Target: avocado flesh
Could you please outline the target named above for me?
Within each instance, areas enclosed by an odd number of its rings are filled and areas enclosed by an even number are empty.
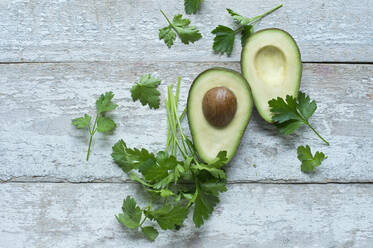
[[[241,67],[242,73],[248,82],[251,88],[255,105],[262,118],[268,122],[272,123],[272,115],[269,108],[268,101],[274,98],[280,97],[285,98],[287,94],[296,97],[299,89],[301,79],[302,69],[301,57],[299,49],[293,38],[285,31],[278,29],[264,29],[253,34],[247,41],[242,51],[241,58]]]
[[[253,104],[250,89],[248,84],[241,74],[235,71],[223,68],[211,68],[201,73],[194,81],[189,91],[187,107],[187,112],[189,124],[195,147],[201,159],[207,163],[212,162],[220,151],[227,151],[228,162],[234,155],[251,116]],[[216,87],[225,87],[232,91],[236,98],[237,104],[237,108],[233,118],[225,127],[216,127],[210,124],[206,119],[203,112],[202,103],[206,92]]]

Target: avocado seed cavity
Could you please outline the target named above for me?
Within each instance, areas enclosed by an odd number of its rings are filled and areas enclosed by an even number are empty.
[[[237,108],[237,102],[236,97],[232,91],[225,87],[215,87],[206,92],[203,99],[202,106],[203,113],[206,119],[212,126],[221,128],[227,126],[232,120],[236,112]]]

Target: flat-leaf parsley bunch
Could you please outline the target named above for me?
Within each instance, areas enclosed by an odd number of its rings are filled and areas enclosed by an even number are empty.
[[[180,78],[178,78],[175,95],[172,84],[168,86],[168,97],[165,101],[168,123],[168,132],[166,146],[164,150],[153,153],[145,149],[129,148],[123,140],[119,140],[113,147],[112,157],[118,166],[134,181],[140,183],[149,194],[150,201],[145,207],[138,206],[134,198],[127,196],[123,203],[122,212],[115,217],[124,226],[131,229],[140,229],[149,240],[154,240],[158,235],[158,230],[148,222],[156,222],[162,230],[172,230],[179,229],[188,215],[189,211],[193,211],[193,221],[196,227],[200,227],[211,214],[214,208],[219,201],[219,194],[226,191],[226,174],[223,168],[227,161],[226,151],[219,152],[214,161],[208,164],[202,162],[198,157],[193,143],[184,133],[181,126],[181,122],[185,114],[186,109],[179,115],[177,110],[180,90]],[[137,94],[141,102],[147,102],[148,94]],[[134,88],[139,89],[138,83]],[[149,76],[147,80],[153,81]]]

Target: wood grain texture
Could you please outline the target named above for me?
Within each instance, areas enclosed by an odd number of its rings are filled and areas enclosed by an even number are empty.
[[[32,1],[24,0],[1,0],[0,5],[0,62],[39,61],[138,61],[145,60],[160,61],[238,61],[240,50],[239,35],[237,39],[232,57],[220,56],[212,54],[213,29],[220,24],[233,27],[233,21],[224,8],[230,8],[250,17],[263,13],[277,5],[282,1],[272,0],[267,1],[257,0],[248,1],[236,0],[228,2],[224,0],[204,1],[200,13],[189,17],[201,31],[203,39],[187,47],[178,40],[172,49],[168,49],[165,44],[158,40],[158,30],[166,24],[158,9],[163,9],[170,17],[175,14],[184,13],[183,1],[167,0],[158,1],[150,0],[107,0],[103,1],[91,0]],[[283,1],[284,7],[266,18],[257,26],[257,30],[264,28],[275,27],[284,29],[294,36],[300,47],[303,61],[360,61],[373,62],[373,24],[373,2],[369,0],[341,0],[329,1],[319,0],[315,1],[289,0]]]
[[[175,63],[171,62],[147,63],[87,63],[13,64],[0,66],[0,179],[4,181],[85,182],[111,182],[126,181],[128,177],[111,161],[111,146],[122,137],[130,147],[144,147],[152,151],[164,149],[166,134],[166,116],[163,103],[159,110],[150,110],[139,103],[132,103],[129,89],[138,78],[145,73],[150,73],[164,80],[160,87],[164,99],[167,85],[175,80],[178,75],[182,76],[181,106],[185,106],[188,89],[192,81],[202,70],[215,66],[222,66],[239,70],[239,63]],[[373,65],[363,65],[305,64],[301,88],[317,101],[318,109],[310,121],[331,144],[330,148],[325,146],[310,129],[302,128],[289,137],[280,136],[276,128],[264,122],[255,112],[246,131],[236,156],[228,166],[228,181],[283,182],[373,182],[373,76]],[[88,132],[75,129],[71,124],[71,119],[86,113],[95,114],[94,103],[99,94],[110,90],[116,93],[115,100],[120,106],[112,115],[118,125],[113,135],[96,134],[90,161],[86,163],[85,158],[88,140]],[[327,154],[328,158],[313,176],[300,172],[300,163],[296,157],[296,146],[309,144],[313,151],[319,150]]]
[[[135,194],[141,205],[145,204],[144,196],[139,195],[140,186],[133,184],[67,184],[9,183],[0,185],[0,191],[2,198],[0,202],[0,246],[16,248],[27,247],[157,247],[260,247],[264,248],[287,247],[317,248],[322,247],[343,247],[354,248],[371,247],[373,240],[373,213],[371,209],[373,202],[373,185],[284,185],[262,184],[235,184],[229,186],[228,192],[224,193],[213,214],[202,228],[197,229],[193,226],[190,215],[181,231],[161,231],[156,241],[152,243],[143,239],[142,235],[122,228],[113,216],[120,211],[123,197]]]

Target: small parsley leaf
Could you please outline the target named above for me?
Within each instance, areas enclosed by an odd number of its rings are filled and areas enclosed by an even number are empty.
[[[324,153],[317,151],[314,156],[312,155],[310,147],[307,144],[306,147],[302,146],[297,147],[298,158],[301,162],[301,170],[306,173],[309,173],[314,172],[315,168],[321,165],[322,162],[327,158]]]
[[[188,14],[196,14],[199,8],[200,8],[200,4],[201,4],[203,0],[184,0],[185,13],[186,12]]]
[[[151,109],[155,109],[159,108],[160,102],[160,93],[157,89],[158,85],[162,82],[158,79],[150,76],[150,74],[146,74],[141,77],[139,82],[132,87],[131,90],[131,94],[133,101],[135,101],[140,100],[140,101],[143,106],[148,105]]]
[[[233,19],[236,23],[236,24],[240,25],[244,25],[244,26],[249,24],[251,21],[251,19],[245,17],[228,8],[227,7],[227,12],[231,15]]]
[[[254,32],[254,28],[253,25],[247,25],[243,26],[241,33],[241,45],[243,46],[245,45],[247,40],[251,34],[255,33]]]
[[[198,40],[202,38],[202,36],[199,30],[194,26],[189,26],[191,20],[187,19],[183,19],[181,14],[175,15],[171,23],[171,21],[170,21],[163,11],[161,11],[161,12],[167,21],[169,25],[169,26],[160,29],[159,35],[159,39],[164,41],[166,45],[170,48],[172,46],[177,35],[184,44],[189,44],[189,41],[193,43]]]
[[[72,123],[76,128],[81,129],[85,128],[90,126],[91,118],[92,117],[87,114],[83,114],[85,115],[82,117],[76,118],[72,120]]]
[[[97,131],[101,133],[109,132],[110,131],[114,130],[116,126],[115,122],[111,119],[107,117],[102,116],[98,118],[97,125]]]
[[[154,227],[150,226],[144,226],[146,227],[141,227],[141,229],[145,236],[147,238],[151,241],[154,241],[157,237],[159,234],[158,232]]]
[[[310,118],[316,110],[317,106],[315,101],[310,101],[309,95],[308,97],[304,92],[299,92],[298,98],[292,97],[294,96],[287,95],[285,100],[279,97],[277,99],[273,99],[268,102],[270,109],[272,113],[272,119],[275,123],[279,130],[281,134],[288,135],[292,133],[303,124],[304,124],[313,130],[318,136],[321,139],[328,145],[330,144],[313,128],[309,122]]]
[[[127,197],[123,202],[122,210],[123,212],[116,216],[117,220],[123,225],[131,229],[137,228],[140,226],[140,222],[142,214],[141,208],[136,205],[136,202],[132,197],[128,196]]]
[[[168,48],[171,48],[172,44],[173,45],[176,38],[176,34],[170,26],[162,28],[159,31],[159,39],[161,40],[163,39]]]
[[[108,112],[114,110],[118,105],[112,102],[112,97],[113,99],[114,95],[111,91],[109,92],[104,93],[106,94],[102,94],[96,102],[97,113],[99,114],[104,112]]]
[[[145,215],[150,219],[152,220],[156,220],[159,225],[163,230],[172,229],[176,229],[177,226],[181,226],[183,223],[188,214],[188,208],[177,205],[176,206],[166,205],[161,208],[155,210],[145,211]]]
[[[149,160],[154,161],[155,157],[154,154],[150,153],[145,149],[144,148],[140,150],[136,148],[132,149],[128,148],[123,140],[121,138],[112,148],[112,157],[114,161],[123,171],[127,173],[133,169],[137,169],[143,164]]]
[[[235,38],[235,31],[228,27],[221,25],[220,25],[214,29],[211,33],[216,35],[214,39],[213,48],[214,51],[218,53],[227,53],[228,57],[230,55],[233,49],[234,42]]]
[[[199,228],[204,222],[211,214],[214,208],[219,201],[219,199],[216,195],[212,194],[209,194],[200,188],[196,198],[195,201],[195,205],[193,215],[193,220],[196,227]]]

